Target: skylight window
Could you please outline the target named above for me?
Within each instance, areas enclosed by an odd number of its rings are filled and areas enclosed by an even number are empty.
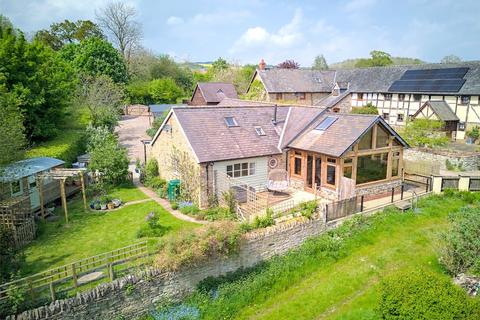
[[[321,131],[325,131],[339,118],[331,116],[327,116],[315,129]]]
[[[265,136],[266,134],[262,127],[255,127],[255,130],[258,136]]]
[[[227,126],[230,127],[234,127],[238,126],[238,124],[234,117],[225,117],[224,119]]]

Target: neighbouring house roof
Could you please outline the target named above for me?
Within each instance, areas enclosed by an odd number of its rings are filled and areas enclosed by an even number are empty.
[[[413,117],[415,117],[427,107],[430,106],[430,107],[440,120],[445,121],[458,121],[460,120],[457,116],[451,109],[450,107],[444,100],[436,101],[429,100],[415,113]]]
[[[472,95],[476,95],[480,94],[480,61],[471,61],[467,62],[448,64],[431,64],[362,68],[331,70],[324,71],[304,69],[282,69],[276,68],[256,71],[264,85],[267,92],[274,93],[315,92],[331,92],[336,83],[343,89],[347,89],[351,92],[401,92],[399,91],[388,91],[395,81],[400,80],[406,71],[410,70],[426,70],[452,68],[469,68],[463,78],[465,81],[458,92],[446,92],[438,91],[432,92],[428,91],[419,93]],[[320,82],[315,80],[320,78]],[[409,91],[404,93],[413,93]]]
[[[351,93],[349,89],[337,95],[331,94],[319,100],[314,102],[314,105],[320,107],[325,108],[329,108],[333,107],[341,101]]]
[[[238,106],[274,106],[275,104],[276,103],[258,101],[250,100],[245,100],[233,98],[226,98],[219,102],[217,106],[233,107]]]
[[[408,147],[408,144],[380,117],[381,116],[369,115],[346,114],[325,112],[309,126],[309,128],[287,145],[289,147],[309,151],[320,153],[336,157],[340,157],[356,142],[376,123],[381,123],[403,146]],[[321,123],[328,116],[337,118],[325,131],[315,130],[315,127]]]
[[[65,162],[56,158],[42,157],[27,159],[15,162],[3,168],[0,178],[0,182],[9,182],[21,179],[21,178],[30,176],[35,174],[64,164]]]
[[[331,92],[333,87],[335,75],[335,71],[323,71],[303,69],[290,69],[272,68],[274,69],[257,70],[256,72],[264,85],[267,92],[272,93],[289,93],[306,92],[310,93],[317,92]]]
[[[217,103],[226,98],[239,98],[235,88],[233,84],[229,83],[211,82],[199,82],[197,85],[207,103]],[[196,90],[194,90],[195,95]]]
[[[172,110],[182,128],[197,158],[199,163],[235,159],[263,156],[282,153],[277,147],[280,135],[279,131],[272,121],[275,107],[268,106],[256,107],[196,107]],[[283,122],[288,111],[288,107],[277,107],[277,123]],[[225,122],[225,117],[234,117],[238,125],[234,127],[228,127]],[[266,134],[260,137],[255,131],[255,127],[261,127]]]

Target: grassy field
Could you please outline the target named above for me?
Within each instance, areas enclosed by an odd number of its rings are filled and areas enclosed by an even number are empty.
[[[402,271],[422,268],[436,273],[443,277],[448,277],[439,265],[437,256],[438,232],[447,228],[447,214],[467,205],[463,200],[453,197],[435,197],[420,200],[420,213],[408,213],[402,214],[393,210],[379,214],[363,222],[351,225],[343,226],[327,235],[308,241],[299,249],[291,252],[285,256],[276,258],[248,272],[244,271],[226,278],[205,282],[193,296],[186,300],[184,304],[198,308],[203,319],[379,319],[376,309],[380,291],[380,282],[383,277]]]
[[[64,221],[62,208],[57,208],[57,212],[61,219],[55,222],[41,223],[39,227],[39,237],[24,250],[26,260],[21,272],[25,274],[30,274],[42,271],[55,266],[59,266],[80,259],[132,244],[141,240],[136,237],[136,233],[142,225],[146,224],[145,217],[150,211],[156,211],[160,216],[160,224],[166,228],[166,234],[185,228],[192,228],[198,225],[177,219],[155,202],[153,200],[127,206],[121,209],[109,212],[88,211],[84,213],[82,199],[78,197],[68,203],[69,215],[70,222],[67,226]],[[142,192],[133,187],[122,187],[113,191],[111,195],[119,197],[124,201],[140,200],[147,198]],[[149,242],[156,242],[160,238],[150,238]]]

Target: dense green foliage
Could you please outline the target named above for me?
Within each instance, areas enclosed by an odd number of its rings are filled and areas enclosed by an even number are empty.
[[[2,150],[0,157],[0,167],[22,158],[24,154],[24,149],[26,142],[24,132],[23,117],[18,107],[20,103],[19,99],[14,94],[6,92],[6,90],[0,85],[0,138],[0,150]]]
[[[373,104],[369,103],[367,105],[360,107],[353,107],[351,111],[351,113],[356,114],[365,114],[378,115],[378,109]]]
[[[442,234],[444,245],[440,259],[441,262],[452,275],[456,275],[460,273],[472,273],[480,275],[480,216],[478,208],[468,207],[457,212],[450,214],[449,219],[451,222],[451,228]],[[463,196],[471,197],[466,192]]]
[[[21,256],[16,248],[15,244],[14,235],[12,229],[0,223],[0,282],[3,283],[9,281],[12,275],[17,271],[22,260]]]
[[[72,163],[77,161],[77,156],[85,152],[85,132],[82,130],[65,130],[55,138],[46,142],[41,143],[28,150],[25,155],[27,158],[42,157],[53,157],[65,161],[68,167]]]
[[[176,83],[172,78],[162,78],[158,79],[152,80],[149,84],[148,90],[153,102],[156,103],[176,103],[183,95],[183,91]]]
[[[124,92],[123,87],[113,82],[111,78],[105,75],[101,75],[97,77],[84,77],[82,84],[82,88],[78,104],[84,106],[89,110],[91,125],[95,127],[108,127],[112,132],[117,125],[124,105]]]
[[[0,86],[8,93],[14,95],[19,103],[19,107],[23,114],[24,120],[25,134],[30,141],[36,141],[45,140],[56,135],[58,126],[63,122],[65,110],[70,101],[76,85],[75,77],[69,65],[57,57],[51,49],[38,42],[28,42],[20,31],[9,28],[0,28]]]
[[[378,309],[382,319],[473,319],[480,319],[480,301],[476,301],[468,297],[466,293],[459,287],[455,286],[450,279],[427,270],[407,270],[384,279],[382,283],[382,288],[381,297]]]
[[[360,68],[370,67],[385,66],[392,65],[393,61],[391,55],[387,53],[382,51],[375,50],[370,52],[371,58],[367,59],[359,59],[355,65],[355,67]]]
[[[61,49],[66,44],[73,43],[77,43],[92,37],[105,38],[100,28],[96,24],[89,20],[79,20],[75,22],[67,20],[60,22],[51,24],[49,30],[40,30],[35,35],[35,39],[51,47],[52,49],[57,50]]]
[[[93,38],[89,38],[77,44],[74,43],[66,45],[61,49],[60,54],[65,60],[70,62],[72,66],[76,69],[78,73],[96,77],[96,76],[105,75],[109,77],[116,83],[126,83],[128,79],[127,74],[127,69],[124,60],[116,49],[107,40],[95,37]]]
[[[101,174],[101,183],[107,186],[111,186],[123,182],[127,178],[129,161],[127,155],[127,151],[125,147],[120,146],[116,137],[107,127],[90,127],[87,129],[88,139],[87,150],[91,157],[89,165],[89,169],[94,172],[97,171]]]
[[[227,256],[237,252],[239,247],[240,231],[237,223],[226,221],[215,222],[196,229],[183,231],[175,234],[171,234],[162,241],[159,251],[155,259],[155,265],[163,270],[175,270],[184,267],[188,267],[212,257]]]
[[[450,140],[442,130],[443,126],[443,122],[437,120],[423,119],[415,119],[412,121],[408,121],[403,130],[400,130],[400,133],[405,140],[412,146],[425,147],[437,147],[446,145]]]
[[[391,57],[393,64],[391,65],[411,65],[424,64],[425,62],[417,58],[399,57]],[[359,58],[355,59],[349,59],[336,63],[330,64],[330,68],[333,69],[348,69],[355,68],[356,63],[362,59]]]
[[[257,79],[251,83],[249,90],[243,97],[244,98],[248,100],[264,100],[266,96],[266,92],[264,87],[261,81]]]

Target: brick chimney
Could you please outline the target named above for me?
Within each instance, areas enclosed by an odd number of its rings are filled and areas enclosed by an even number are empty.
[[[258,67],[259,65],[259,70],[265,70],[266,66],[266,64],[263,58],[262,57],[261,62],[260,60]]]

